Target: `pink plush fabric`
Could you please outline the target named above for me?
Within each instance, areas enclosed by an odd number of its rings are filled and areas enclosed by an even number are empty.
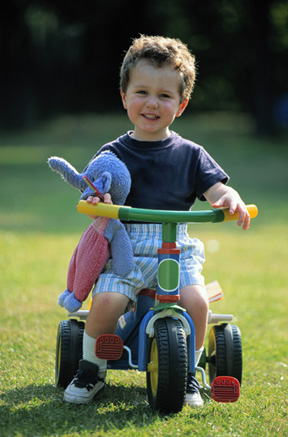
[[[104,236],[105,229],[110,218],[98,217],[83,233],[70,261],[67,280],[67,288],[70,292],[74,292],[75,297],[82,303],[88,296],[94,283],[98,277],[110,256],[109,244],[107,240]]]

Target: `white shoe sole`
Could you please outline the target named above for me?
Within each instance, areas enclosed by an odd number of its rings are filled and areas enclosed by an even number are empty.
[[[104,383],[102,382],[98,382],[93,389],[89,390],[89,391],[85,388],[78,388],[73,385],[75,384],[70,384],[66,389],[64,393],[63,400],[65,402],[77,404],[88,404],[92,401],[95,396],[101,394],[104,390]]]

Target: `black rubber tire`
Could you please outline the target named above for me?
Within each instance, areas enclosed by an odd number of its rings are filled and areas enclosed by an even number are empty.
[[[236,378],[241,385],[242,379],[242,351],[241,334],[239,329],[236,325],[224,324],[220,325],[216,325],[212,327],[209,334],[208,349],[209,376],[210,386],[215,378],[215,377],[224,375]]]
[[[58,328],[56,346],[55,376],[55,382],[58,387],[66,388],[73,378],[78,368],[79,360],[82,359],[83,352],[82,351],[83,338],[84,326],[84,322],[79,321],[73,319],[60,321]]]
[[[152,410],[156,410],[166,414],[179,412],[183,407],[186,393],[187,383],[188,362],[187,347],[186,339],[182,323],[178,320],[170,318],[163,318],[156,321],[154,327],[155,337],[148,340],[148,366],[146,376],[148,399]],[[149,371],[149,366],[153,362],[156,366],[154,370]]]

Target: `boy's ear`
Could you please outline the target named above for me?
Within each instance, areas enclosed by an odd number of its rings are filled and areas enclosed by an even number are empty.
[[[122,89],[121,88],[120,93],[122,100],[123,106],[126,110],[127,109],[126,98],[126,96]]]
[[[176,117],[180,117],[184,111],[188,104],[189,100],[187,99],[183,101],[180,105],[178,110],[176,114]]]

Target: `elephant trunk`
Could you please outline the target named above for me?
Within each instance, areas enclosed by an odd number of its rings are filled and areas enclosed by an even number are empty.
[[[56,172],[60,174],[64,180],[68,182],[69,184],[78,189],[83,190],[86,188],[86,185],[82,178],[82,175],[78,173],[76,169],[65,160],[63,158],[57,157],[52,157],[48,159],[48,163],[51,169]]]

